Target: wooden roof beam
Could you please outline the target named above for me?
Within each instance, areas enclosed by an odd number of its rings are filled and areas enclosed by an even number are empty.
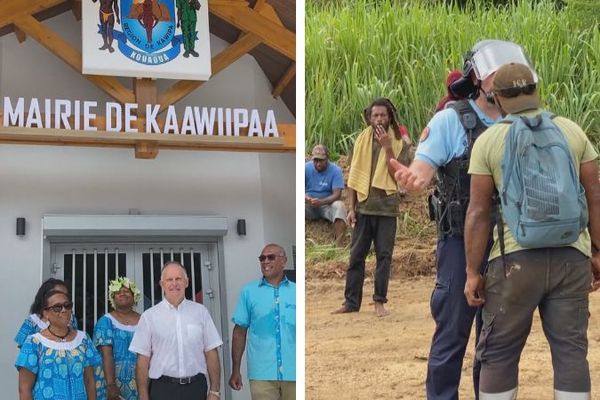
[[[0,29],[10,24],[15,20],[23,16],[27,16],[38,13],[65,2],[65,0],[31,0],[27,1],[21,0],[2,0],[0,3]]]
[[[210,12],[243,31],[257,35],[265,44],[294,61],[296,60],[295,48],[296,38],[295,33],[279,25],[260,13],[248,7],[246,2],[231,0],[209,0],[209,8]]]
[[[257,0],[253,8],[256,11],[260,13],[274,22],[283,27],[283,24],[279,18],[273,7],[268,4],[266,0]],[[238,40],[244,33],[247,33],[247,31],[242,30],[238,36]]]
[[[81,0],[70,0],[70,1],[72,8],[73,15],[74,15],[77,21],[80,21],[82,16],[82,5]]]
[[[16,37],[19,43],[21,43],[25,42],[26,38],[26,34],[21,30],[17,27],[15,25],[14,32]]]
[[[63,38],[30,15],[20,17],[14,21],[15,27],[24,32],[79,73],[82,71],[82,66],[81,53],[68,44]],[[132,91],[124,86],[115,78],[106,76],[88,75],[82,75],[87,79],[93,83],[99,88],[116,100],[122,103],[130,102],[134,102],[135,98]]]
[[[296,64],[294,61],[291,66],[287,70],[277,84],[272,93],[273,97],[279,97],[287,86],[291,81],[294,77],[296,73]]]
[[[232,64],[259,44],[261,43],[260,38],[253,34],[244,34],[241,38],[212,58],[211,64],[213,77],[227,67]],[[164,92],[158,98],[161,112],[165,110],[169,105],[174,104],[202,85],[205,81],[187,80],[180,80]]]

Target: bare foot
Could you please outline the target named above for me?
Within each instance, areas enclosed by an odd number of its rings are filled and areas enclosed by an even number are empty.
[[[375,312],[378,317],[383,317],[390,314],[389,313],[386,309],[385,311],[385,309],[384,304],[379,302],[375,302]]]
[[[340,308],[330,313],[333,314],[342,314],[354,312],[357,312],[357,310],[352,310],[345,305],[342,305]]]

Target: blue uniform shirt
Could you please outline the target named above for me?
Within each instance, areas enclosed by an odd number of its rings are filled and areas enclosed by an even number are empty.
[[[334,163],[328,162],[327,168],[322,172],[317,171],[312,160],[305,164],[305,195],[316,198],[324,198],[331,195],[333,193],[333,189],[344,189],[344,183],[343,174],[341,168]]]
[[[232,319],[233,323],[247,329],[247,351],[248,379],[253,380],[263,380],[296,381],[296,285],[285,277],[278,287],[273,287],[265,278],[251,282],[242,288],[239,301]]]
[[[448,108],[435,114],[429,122],[426,129],[430,130],[428,136],[420,141],[416,150],[415,159],[423,161],[427,163],[436,169],[447,164],[453,159],[460,156],[465,152],[467,145],[467,135],[460,121],[459,115],[454,109]],[[501,120],[501,117],[495,120],[486,115],[476,104],[472,99],[468,101],[473,108],[480,120],[488,127]]]

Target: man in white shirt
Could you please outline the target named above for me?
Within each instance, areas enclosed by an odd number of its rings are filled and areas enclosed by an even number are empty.
[[[130,345],[129,350],[138,354],[136,369],[136,377],[140,400],[220,400],[220,366],[217,348],[223,344],[207,309],[202,305],[185,299],[185,291],[189,283],[186,271],[177,261],[169,261],[164,265],[161,276],[160,285],[164,292],[164,299],[160,303],[144,312],[141,317],[135,334]],[[207,382],[206,374],[210,384],[210,390]]]

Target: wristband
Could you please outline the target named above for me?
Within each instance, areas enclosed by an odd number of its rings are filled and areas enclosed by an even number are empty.
[[[220,398],[220,391],[209,390],[209,394],[215,395],[216,396]]]

